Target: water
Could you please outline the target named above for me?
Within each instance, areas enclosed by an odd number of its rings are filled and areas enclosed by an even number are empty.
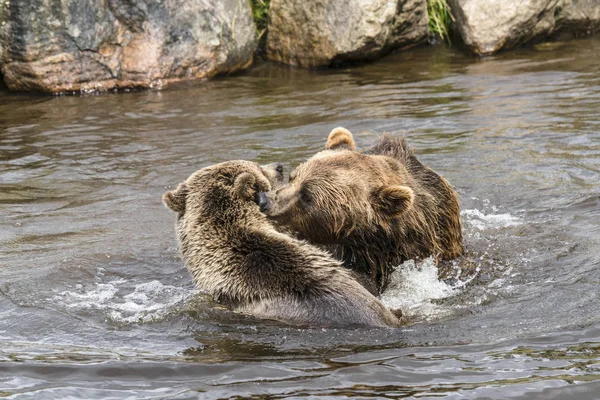
[[[342,70],[308,71],[263,64],[239,76],[175,86],[163,92],[140,92],[71,97],[0,94],[0,396],[19,399],[166,398],[447,398],[596,399],[600,397],[600,168],[600,39],[541,45],[480,60],[443,48],[422,48],[388,57],[377,63]],[[328,131],[340,125],[350,129],[363,149],[382,131],[406,135],[422,160],[451,181],[460,193],[467,255],[449,268],[446,280],[439,280],[431,261],[408,262],[394,273],[395,280],[382,300],[405,308],[413,323],[401,329],[297,329],[233,314],[196,292],[177,254],[173,214],[161,205],[161,194],[202,166],[231,159],[284,162],[288,170],[323,147]]]

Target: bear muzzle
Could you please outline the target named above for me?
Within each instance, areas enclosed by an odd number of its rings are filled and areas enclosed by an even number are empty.
[[[257,195],[257,203],[260,209],[260,211],[264,213],[270,210],[271,206],[271,202],[270,202],[266,192],[259,192]]]

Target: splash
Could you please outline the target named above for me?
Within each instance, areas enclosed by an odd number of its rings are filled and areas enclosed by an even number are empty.
[[[401,309],[406,317],[428,320],[453,313],[451,308],[436,304],[433,301],[450,297],[458,293],[465,283],[460,281],[452,286],[438,279],[438,269],[431,257],[419,262],[412,260],[407,261],[395,268],[390,277],[390,282],[380,299],[386,306],[392,309]]]
[[[189,289],[167,285],[155,280],[135,285],[133,289],[127,287],[127,280],[119,279],[104,283],[98,283],[93,289],[85,291],[82,285],[76,285],[74,291],[64,291],[52,297],[52,301],[57,303],[71,312],[102,311],[108,322],[119,324],[146,323],[160,321],[170,314],[192,296],[193,292]]]
[[[520,225],[520,219],[508,213],[500,214],[487,214],[477,209],[467,209],[461,211],[461,214],[467,223],[481,231],[490,228],[501,228],[511,226]]]

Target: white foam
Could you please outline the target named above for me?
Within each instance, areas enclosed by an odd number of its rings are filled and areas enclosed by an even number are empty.
[[[76,285],[73,291],[64,291],[54,296],[50,300],[66,307],[70,311],[99,310],[104,312],[108,320],[118,323],[141,323],[157,321],[163,319],[175,307],[181,304],[193,294],[192,290],[163,284],[156,280],[135,285],[132,292],[127,286],[127,281],[123,279],[102,283],[97,283],[93,289],[87,291],[80,285]]]
[[[517,225],[521,224],[520,219],[508,213],[498,214],[487,214],[477,209],[468,209],[460,211],[466,223],[467,223],[479,230],[484,230],[490,228],[499,228]]]
[[[431,257],[419,262],[410,260],[395,268],[390,277],[390,283],[380,298],[383,304],[392,309],[401,309],[404,315],[408,317],[417,317],[425,319],[446,315],[452,312],[451,308],[433,304],[431,300],[443,299],[457,294],[464,283],[459,281],[454,287],[438,279],[438,269]]]

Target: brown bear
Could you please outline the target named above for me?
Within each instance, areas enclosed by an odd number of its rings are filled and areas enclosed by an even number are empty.
[[[381,136],[373,147],[358,153],[352,134],[345,128],[336,128],[329,135],[325,150],[318,153],[291,172],[288,184],[260,196],[260,207],[270,220],[314,244],[324,245],[348,267],[371,278],[379,290],[384,290],[391,269],[407,260],[433,256],[437,261],[453,259],[461,255],[463,251],[459,204],[457,195],[448,182],[417,159],[404,139],[387,135]]]
[[[251,314],[258,317],[283,321],[290,324],[316,326],[365,326],[386,327],[399,325],[399,319],[353,278],[351,272],[329,254],[314,246],[277,231],[260,210],[258,204],[258,193],[268,191],[275,183],[273,174],[255,163],[246,161],[230,161],[201,169],[194,173],[174,190],[164,194],[163,199],[166,206],[178,213],[176,228],[182,257],[197,286],[213,295],[214,299],[237,311]]]

